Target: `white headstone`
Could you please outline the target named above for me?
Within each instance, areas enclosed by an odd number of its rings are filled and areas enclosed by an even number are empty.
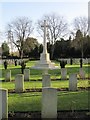
[[[11,70],[5,70],[5,81],[11,81]]]
[[[85,77],[85,70],[84,72],[83,68],[79,68],[79,74],[80,78],[84,79]]]
[[[51,86],[50,83],[51,82],[50,75],[48,74],[43,74],[42,77],[42,87],[50,87]]]
[[[29,81],[30,71],[29,69],[25,69],[24,72],[24,81]]]
[[[18,74],[17,76],[16,74],[15,81],[15,92],[23,92],[24,90],[24,75],[22,74]]]
[[[61,79],[67,79],[67,69],[65,68],[61,68]]]
[[[46,87],[42,89],[42,113],[41,114],[42,118],[57,118],[57,90],[54,88],[52,88]]]
[[[8,91],[5,89],[0,88],[0,120],[3,119],[8,118]]]
[[[77,74],[70,74],[69,77],[69,90],[72,91],[76,91],[77,89]]]

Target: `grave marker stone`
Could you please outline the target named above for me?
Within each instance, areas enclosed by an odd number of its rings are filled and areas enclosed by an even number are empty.
[[[29,69],[25,69],[24,72],[24,79],[25,81],[29,81],[30,71]]]
[[[5,81],[11,81],[11,70],[5,70]]]
[[[42,77],[42,87],[50,87],[51,86],[50,83],[51,82],[50,78],[50,74],[43,74]]]
[[[67,79],[67,69],[65,68],[61,68],[61,79]]]
[[[3,119],[9,118],[8,117],[8,90],[0,88],[0,120]]]
[[[70,74],[69,77],[69,90],[72,91],[76,91],[77,89],[77,74]]]
[[[83,68],[79,68],[79,74],[80,78],[84,79],[85,77],[85,70],[84,72]]]
[[[16,74],[15,81],[15,92],[20,93],[18,92],[23,92],[24,90],[24,75],[22,74],[18,74],[17,76]]]
[[[42,89],[42,113],[41,114],[42,118],[57,118],[57,90],[54,88],[46,87]]]

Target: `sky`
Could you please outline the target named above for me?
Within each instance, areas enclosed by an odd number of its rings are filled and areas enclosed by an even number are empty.
[[[56,13],[65,17],[68,22],[71,23],[74,18],[77,17],[82,16],[86,16],[87,18],[88,14],[88,0],[63,0],[63,2],[59,0],[49,0],[49,3],[48,0],[43,0],[43,2],[42,2],[39,0],[37,0],[37,3],[36,0],[12,0],[14,1],[10,0],[1,0],[0,5],[0,30],[4,32],[6,29],[7,24],[14,20],[16,18],[21,16],[25,16],[29,18],[33,21],[33,23],[37,22],[38,19],[41,19],[44,14],[48,14],[54,12],[52,13]],[[38,36],[38,35],[34,30],[33,36]],[[2,43],[2,42],[5,38],[0,39],[0,43]],[[40,42],[43,40],[38,41]]]

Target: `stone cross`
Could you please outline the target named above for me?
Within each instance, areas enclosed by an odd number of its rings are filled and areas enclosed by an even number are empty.
[[[44,27],[44,35],[43,48],[43,53],[47,53],[47,49],[46,36],[46,27],[50,27],[47,25],[46,24],[46,20],[44,20],[44,25],[40,26],[43,27]]]

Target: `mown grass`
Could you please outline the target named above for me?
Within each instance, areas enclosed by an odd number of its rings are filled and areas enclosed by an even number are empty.
[[[59,80],[55,81],[51,81],[51,87],[58,88],[69,88],[69,80]],[[42,81],[31,81],[29,82],[24,82],[24,88],[27,89],[38,88],[42,88]],[[6,89],[15,89],[15,85],[14,81],[12,82],[2,82],[2,87]],[[88,81],[89,80],[78,80],[77,85],[77,87],[84,87],[85,88],[89,86]]]
[[[20,111],[41,111],[42,101],[42,93],[40,92],[31,92],[29,93],[22,93],[18,94],[14,93],[14,94],[9,93],[8,96],[8,107],[9,111],[15,112]],[[67,91],[61,91],[57,93],[58,97],[57,98],[57,106],[58,110],[80,110],[84,109],[85,110],[89,109],[89,104],[88,106],[89,101],[88,96],[89,94],[87,90],[83,90],[85,91],[77,91],[73,92]],[[42,79],[42,72],[41,70],[37,70],[31,69],[29,68],[32,66],[34,66],[37,61],[29,61],[26,66],[30,69],[30,77],[30,81],[26,82],[24,82],[24,87],[25,89],[38,88],[42,88],[42,81],[38,81],[38,79]],[[68,88],[69,86],[69,80],[57,80],[55,79],[60,79],[61,75],[60,74],[60,69],[56,69],[58,70],[49,70],[49,74],[51,74],[51,79],[54,79],[54,81],[51,81],[51,87],[56,88]],[[20,66],[9,65],[8,68],[9,69],[11,70],[12,76],[12,81],[10,82],[2,82],[2,87],[8,89],[15,89],[15,85],[14,81],[15,75],[21,73],[21,71]],[[69,77],[69,74],[74,73],[78,73],[79,71],[79,65],[71,65],[67,64],[66,66],[67,72],[67,77]],[[88,80],[78,80],[77,86],[80,87],[88,87]],[[5,71],[3,67],[4,66],[0,66],[0,72],[1,72],[0,76],[0,80],[4,80],[5,72]],[[83,65],[83,69],[84,69],[86,73],[86,78],[88,75],[88,65]],[[55,64],[59,66],[59,62],[55,62]],[[32,81],[32,80],[36,80],[37,81]],[[1,85],[1,81],[0,83]]]
[[[28,61],[30,62],[26,63],[26,68],[30,69],[30,80],[35,80],[42,79],[42,72],[43,74],[42,70],[39,70],[31,69],[32,65],[33,66],[38,62],[36,61]],[[11,79],[14,80],[15,79],[15,75],[22,73],[21,72],[21,66],[20,65],[16,66],[12,65],[9,65],[8,68],[9,69],[11,70]],[[67,64],[66,66],[67,72],[67,78],[69,78],[69,74],[73,73],[77,73],[78,75],[79,71],[80,65],[74,65],[76,64],[72,65]],[[60,74],[61,67],[60,69],[54,70],[49,70],[49,74],[51,75],[51,79],[57,79],[61,78],[61,72]],[[3,66],[1,66],[0,69],[0,74],[1,72],[0,79],[0,80],[4,80],[5,72],[7,71],[5,71]],[[89,70],[89,66],[87,65],[83,65],[83,68],[86,74],[86,77],[88,77]],[[56,65],[60,67],[59,64],[59,62],[55,62]]]
[[[15,111],[13,112],[18,111],[41,111],[42,101],[42,93],[40,92],[30,92],[30,93],[14,94],[9,94],[8,99],[8,103],[9,111]],[[57,93],[57,107],[58,111],[61,110],[88,110],[89,108],[88,102],[89,104],[88,95],[88,91],[84,91],[68,92],[67,91],[61,92],[61,91]]]

